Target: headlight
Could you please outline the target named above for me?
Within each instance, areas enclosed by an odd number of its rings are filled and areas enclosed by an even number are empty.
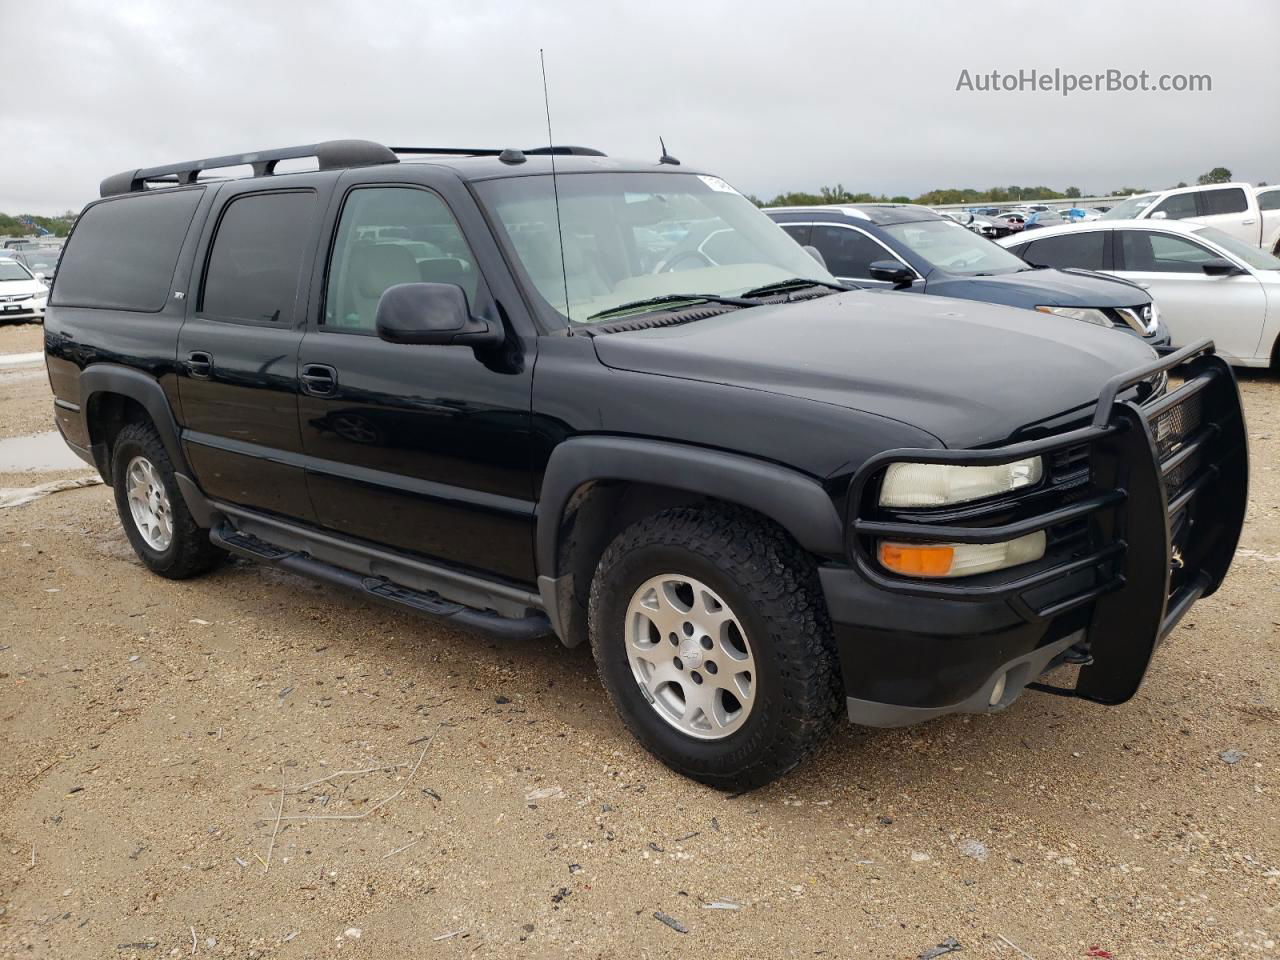
[[[1011,492],[1038,484],[1043,476],[1043,462],[1039,456],[996,466],[968,466],[948,464],[894,463],[888,467],[881,487],[879,504],[886,507],[931,507],[962,503]]]
[[[1099,325],[1109,327],[1113,325],[1110,319],[1100,310],[1092,308],[1072,308],[1040,305],[1034,308],[1038,311]]]
[[[883,541],[879,544],[878,554],[880,563],[888,569],[908,576],[930,578],[950,578],[976,575],[1019,565],[1040,559],[1045,553],[1046,536],[1043,530],[1010,541],[992,544],[918,544]]]

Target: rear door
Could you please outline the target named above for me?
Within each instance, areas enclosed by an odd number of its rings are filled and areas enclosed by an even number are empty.
[[[1233,276],[1211,276],[1203,273],[1202,262],[1221,257],[1219,253],[1185,236],[1153,230],[1119,229],[1115,232],[1115,274],[1145,287],[1158,306],[1175,346],[1182,346],[1204,337],[1211,337],[1222,354],[1235,359],[1252,359],[1258,346],[1266,314],[1266,297],[1260,282],[1249,273]]]
[[[317,225],[333,177],[290,177],[289,188],[264,188],[261,180],[223,185],[219,205],[200,251],[188,295],[189,313],[179,334],[178,363],[184,447],[199,484],[210,498],[303,520],[315,518],[305,483],[298,418],[297,352],[302,338],[309,279],[317,242]]]
[[[343,177],[344,195],[327,230],[327,267],[319,273],[311,323],[300,349],[301,391],[299,409],[310,489],[320,524],[340,533],[523,582],[532,582],[533,509],[530,430],[534,337],[482,354],[471,347],[398,344],[380,340],[374,328],[379,296],[391,285],[421,282],[452,283],[464,289],[471,312],[503,323],[504,313],[479,267],[482,261],[500,270],[501,259],[474,202],[454,177],[441,177],[440,191],[418,184],[378,182],[375,172],[358,171]]]
[[[1260,240],[1260,228],[1256,202],[1244,187],[1231,186],[1204,190],[1195,194],[1197,206],[1195,221],[1218,229],[1242,241],[1257,246]]]

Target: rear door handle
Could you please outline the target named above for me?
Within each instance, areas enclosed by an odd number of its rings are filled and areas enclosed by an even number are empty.
[[[189,354],[186,365],[190,376],[196,379],[210,379],[213,371],[213,359],[210,353],[202,351],[194,351]]]
[[[303,366],[300,378],[303,391],[314,396],[329,396],[335,393],[337,388],[337,371],[331,366],[319,364],[307,364]]]

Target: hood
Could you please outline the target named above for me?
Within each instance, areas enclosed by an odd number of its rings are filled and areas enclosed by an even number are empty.
[[[1045,268],[983,277],[963,277],[943,274],[928,277],[928,293],[1029,308],[1041,305],[1071,307],[1129,307],[1145,305],[1151,301],[1149,294],[1141,288],[1124,280],[1088,271]]]
[[[684,324],[600,335],[592,339],[601,363],[615,369],[736,386],[837,405],[910,424],[932,434],[949,447],[992,445],[1009,439],[1019,428],[1074,412],[1078,417],[1091,410],[1104,383],[1111,377],[1151,362],[1155,351],[1127,333],[1032,311],[897,292],[864,290],[796,303],[747,308]]]
[[[48,292],[48,287],[39,280],[28,279],[26,280],[0,281],[0,299],[5,299],[16,296],[25,297]]]

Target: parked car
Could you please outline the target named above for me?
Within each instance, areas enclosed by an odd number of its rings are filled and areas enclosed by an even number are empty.
[[[41,245],[32,246],[4,251],[11,257],[26,266],[37,278],[52,283],[55,276],[61,252],[61,246]]]
[[[993,240],[1007,236],[1013,232],[1013,227],[1007,222],[989,217],[974,215],[965,226],[972,232],[989,240]]]
[[[44,318],[49,290],[47,285],[37,278],[17,259],[10,257],[0,257],[0,322],[24,321],[29,322],[40,322]]]
[[[990,217],[993,222],[1004,224],[1008,227],[1009,233],[1014,233],[1022,231],[1025,227],[1026,217],[1022,214],[1015,212],[1005,212],[1007,213],[997,214]]]
[[[1261,219],[1261,248],[1270,252],[1276,256],[1280,256],[1280,186],[1257,187],[1255,194]]]
[[[1214,227],[1235,238],[1254,246],[1262,247],[1265,241],[1263,220],[1253,186],[1246,183],[1229,183],[1181,188],[1133,196],[1107,211],[1101,219],[1112,220],[1146,219],[1169,220],[1183,220]]]
[[[1059,317],[882,291],[849,291],[725,181],[668,162],[629,163],[561,146],[553,193],[549,149],[480,151],[400,163],[398,155],[439,154],[352,140],[127,171],[107,179],[70,236],[46,320],[47,363],[56,420],[69,445],[111,484],[123,528],[142,565],[175,580],[208,571],[230,552],[459,626],[521,640],[555,632],[568,645],[589,641],[605,688],[629,730],[672,769],[723,789],[744,790],[782,775],[823,742],[842,713],[860,724],[903,725],[950,713],[999,711],[1059,663],[1085,664],[1057,693],[1117,704],[1135,695],[1160,640],[1226,576],[1244,518],[1248,461],[1240,398],[1230,370],[1206,343],[1160,359],[1142,341]],[[634,231],[680,218],[656,271],[631,246]],[[367,228],[406,228],[447,255],[419,259],[402,243],[360,238]],[[199,169],[252,162],[260,176],[191,184]],[[317,172],[270,174],[277,161],[315,155]],[[1168,371],[1187,377],[1180,390],[1163,392]]]
[[[923,208],[906,205],[869,204],[766,209],[766,213],[802,246],[813,247],[821,254],[828,269],[841,280],[862,286],[878,286],[927,294],[1015,306],[1071,317],[1101,326],[1115,327],[1141,337],[1153,346],[1162,347],[1168,344],[1168,335],[1148,294],[1137,286],[1098,275],[1047,269],[1036,269],[992,243],[957,229],[953,224]]]
[[[1101,220],[1064,229],[1048,230],[1002,242],[1026,261],[1061,268],[1079,268],[1105,272],[1145,287],[1158,306],[1175,347],[1212,336],[1220,354],[1236,365],[1257,367],[1280,363],[1280,259],[1217,229],[1185,221],[1159,220]]]
[[[1023,231],[1035,230],[1071,224],[1072,220],[1055,212],[1048,212],[1032,211],[1026,217],[1023,227]]]

